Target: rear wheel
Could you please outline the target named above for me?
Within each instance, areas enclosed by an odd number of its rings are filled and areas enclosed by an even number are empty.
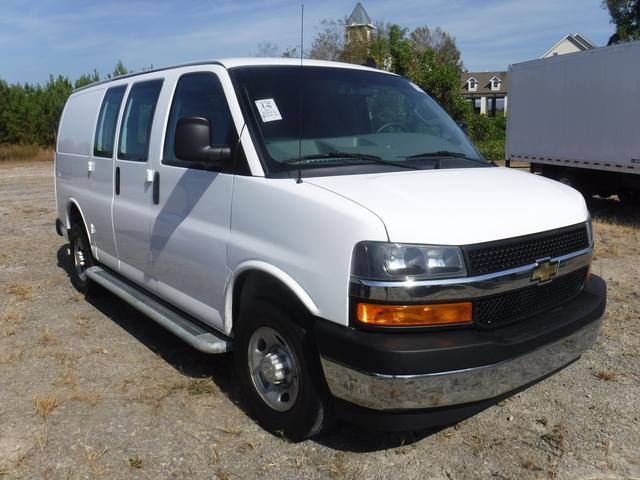
[[[79,224],[74,224],[69,231],[69,240],[71,251],[72,270],[70,277],[72,283],[77,290],[85,295],[90,296],[97,293],[98,286],[87,277],[86,270],[95,264],[91,251],[89,242],[83,227]]]
[[[253,300],[242,307],[239,320],[240,329],[236,336],[234,358],[236,370],[249,412],[263,428],[274,433],[280,433],[292,441],[301,441],[320,432],[328,423],[331,418],[331,400],[324,379],[317,352],[309,330],[300,326],[293,315],[287,313],[279,307],[263,300]]]

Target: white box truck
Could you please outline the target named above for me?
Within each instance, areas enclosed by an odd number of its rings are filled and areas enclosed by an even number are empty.
[[[235,380],[243,392],[248,409],[263,427],[297,441],[319,432],[336,414],[353,421],[402,430],[449,422],[483,408],[574,361],[596,341],[607,296],[603,280],[589,272],[594,243],[586,203],[577,191],[551,180],[494,165],[481,158],[456,124],[427,94],[402,77],[372,69],[330,62],[260,59],[231,59],[146,71],[88,86],[72,93],[62,114],[55,159],[58,233],[70,242],[71,281],[87,296],[101,286],[135,307],[197,349],[209,353],[235,352]]]
[[[587,196],[598,195],[605,197],[616,195],[623,201],[637,205],[640,201],[640,130],[638,124],[640,117],[640,41],[511,65],[509,69],[510,84],[506,155],[507,161],[529,161],[532,171],[574,186]]]

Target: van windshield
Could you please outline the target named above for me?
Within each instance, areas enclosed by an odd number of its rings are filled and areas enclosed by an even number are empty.
[[[307,66],[251,66],[232,69],[231,74],[245,117],[267,171],[273,173],[305,170],[304,175],[324,175],[323,169],[349,167],[349,173],[362,173],[382,170],[482,167],[492,165],[482,158],[459,127],[430,96],[404,78],[383,73],[355,69]]]

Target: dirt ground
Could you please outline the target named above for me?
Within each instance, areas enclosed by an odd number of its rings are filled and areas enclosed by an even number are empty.
[[[593,271],[608,280],[609,302],[604,330],[596,347],[560,373],[454,426],[438,430],[407,433],[382,433],[339,422],[330,432],[312,440],[293,445],[263,431],[250,420],[240,406],[233,382],[231,355],[211,356],[200,354],[112,295],[88,302],[72,288],[67,278],[64,240],[55,234],[52,165],[48,163],[0,164],[0,478],[51,479],[101,478],[108,479],[223,478],[409,478],[640,478],[640,210],[625,209],[615,200],[597,200],[592,204],[598,245]]]

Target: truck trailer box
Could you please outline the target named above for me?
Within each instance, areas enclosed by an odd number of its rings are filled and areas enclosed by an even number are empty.
[[[608,196],[614,194],[637,201],[640,187],[640,138],[638,124],[640,113],[640,42],[601,48],[578,53],[563,55],[511,65],[509,69],[509,110],[507,128],[506,159],[529,162],[533,170],[577,187],[585,193]]]

